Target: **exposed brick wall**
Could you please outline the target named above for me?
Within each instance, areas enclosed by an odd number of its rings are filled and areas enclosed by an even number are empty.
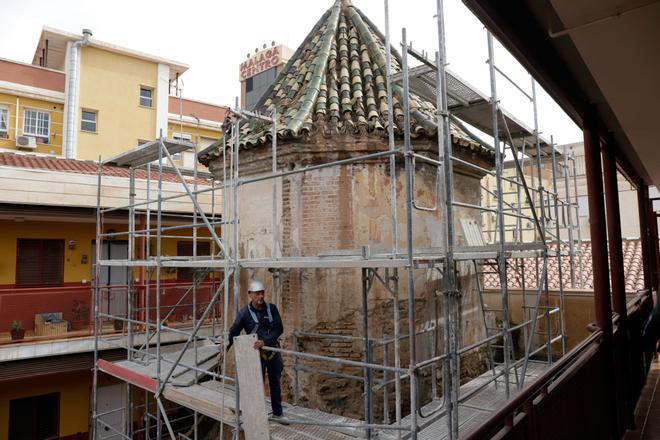
[[[341,167],[336,170],[327,170],[317,173],[307,173],[302,176],[302,195],[301,254],[305,256],[314,256],[326,251],[334,249],[353,249],[355,245],[353,238],[353,216],[351,200],[349,196],[352,182],[352,167]]]
[[[339,250],[358,250],[368,245],[372,253],[391,249],[390,184],[388,158],[366,162],[339,166],[288,176],[278,181],[280,210],[277,214],[281,252],[284,257],[316,256]],[[287,348],[292,348],[292,333],[295,329],[360,337],[362,333],[362,294],[360,269],[317,269],[284,270],[278,305],[284,320],[285,333],[283,339]],[[387,149],[386,139],[370,137],[358,139],[340,136],[278,145],[278,169],[292,169]],[[351,379],[335,378],[316,373],[300,372],[300,399],[315,407],[341,414],[363,417],[362,383]],[[271,193],[271,183],[259,183],[252,188],[242,187],[240,195],[242,256],[269,258],[273,233],[268,223],[260,220],[273,214],[266,196]],[[480,312],[470,265],[459,266],[459,284],[463,294],[461,331],[465,345],[483,337],[483,326],[479,321]],[[436,321],[431,303],[439,286],[439,272],[433,269],[416,269],[413,274],[415,283],[416,327],[420,329]],[[376,283],[369,294],[368,311],[371,335],[392,337],[393,332],[393,302],[391,294]],[[430,212],[415,210],[413,214],[413,238],[415,248],[443,246],[441,210]],[[302,351],[356,360],[363,359],[362,343],[342,340],[306,338],[300,341]],[[415,173],[415,199],[424,206],[434,206],[438,187],[435,168],[418,162]],[[480,204],[480,176],[467,168],[455,166],[455,196],[458,201]],[[241,173],[245,176],[270,172],[270,147],[241,151]],[[399,250],[405,249],[405,182],[402,162],[397,161],[396,202],[398,213]],[[407,334],[406,271],[401,268],[398,281],[401,335]],[[338,366],[332,363],[299,360],[300,364],[310,368],[331,370],[358,376],[363,373],[360,368]],[[283,383],[288,402],[293,398],[293,361],[287,357]],[[484,167],[490,167],[489,159],[474,152],[457,149],[455,155]],[[460,208],[456,210],[456,228],[461,243],[460,218],[481,219],[478,211]],[[418,339],[418,359],[429,358],[432,343],[427,336]],[[438,144],[420,142],[415,150],[434,157]],[[430,371],[425,371],[420,390],[422,396],[429,397]],[[468,374],[476,374],[484,363],[478,359],[468,364]],[[408,342],[401,341],[402,365],[406,365],[408,358]],[[222,175],[221,162],[211,162],[210,168],[218,177]],[[266,270],[253,270],[250,274],[267,280],[271,277]],[[377,414],[381,414],[382,400],[379,396],[375,402]],[[403,392],[404,405],[409,404],[407,387]],[[376,354],[374,362],[382,362],[382,354]],[[241,284],[248,279],[242,276]]]

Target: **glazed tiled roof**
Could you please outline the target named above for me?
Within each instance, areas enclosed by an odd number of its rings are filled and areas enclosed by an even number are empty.
[[[255,111],[267,115],[277,112],[278,126],[278,139],[301,139],[314,133],[330,136],[335,134],[387,136],[388,114],[386,76],[386,47],[383,35],[363,13],[346,0],[336,0],[335,4],[323,15],[255,107]],[[409,101],[411,113],[411,136],[415,138],[437,137],[436,106],[411,92]],[[252,122],[242,127],[239,145],[246,148],[271,143],[271,125],[261,122]],[[394,131],[397,136],[403,136],[403,89],[399,84],[392,84]],[[452,124],[451,134],[454,144],[489,154],[491,150],[473,140],[464,132]],[[222,140],[199,154],[200,160],[206,164],[219,154],[218,146],[223,145]],[[401,58],[397,51],[392,50],[392,74],[401,71]]]
[[[624,239],[622,244],[623,250],[625,285],[626,292],[635,292],[644,288],[644,282],[641,243],[639,239]],[[582,263],[582,270],[579,269],[577,257],[573,258],[575,262],[576,285],[586,289],[593,289],[591,242],[583,242],[581,247]],[[527,288],[537,288],[537,267],[535,258],[524,258],[524,283]],[[559,289],[559,273],[557,259],[553,257],[548,259],[548,288],[552,290]],[[500,287],[499,274],[493,266],[486,266],[484,270],[484,287],[496,289]],[[523,279],[521,269],[510,266],[507,273],[509,288],[521,288]],[[565,288],[570,286],[570,276],[569,257],[562,257],[562,274],[563,284]],[[539,259],[538,273],[542,273],[542,260]],[[557,245],[551,245],[549,250],[554,251]],[[562,247],[562,252],[567,252],[569,247]]]
[[[28,169],[34,169],[83,174],[90,174],[95,175],[98,171],[98,166],[96,162],[85,160],[79,160],[58,158],[45,156],[30,155],[9,153],[0,153],[0,166]],[[115,177],[130,178],[129,168],[107,165],[103,165],[103,176],[108,177]],[[163,181],[180,183],[180,180],[175,172],[167,171],[163,171]],[[147,172],[143,169],[136,169],[136,179],[147,179]],[[151,180],[158,180],[158,171],[151,171]],[[198,184],[209,184],[208,180],[198,178]],[[186,181],[193,182],[192,177]]]

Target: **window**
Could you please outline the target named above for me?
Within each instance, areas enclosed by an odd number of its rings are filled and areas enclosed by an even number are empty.
[[[0,106],[0,138],[7,138],[8,136],[9,114],[8,108],[3,106]]]
[[[193,241],[179,241],[177,244],[177,256],[192,256],[193,252]],[[192,281],[195,270],[194,268],[178,268],[177,273],[177,279],[184,281]],[[197,256],[210,256],[210,241],[197,242]]]
[[[277,67],[273,67],[265,71],[261,72],[250,78],[246,79],[246,103],[245,108],[249,110],[254,109],[255,105],[277,77]]]
[[[97,112],[90,110],[82,110],[81,125],[81,130],[89,132],[97,132]]]
[[[50,124],[50,114],[49,112],[30,109],[25,109],[24,114],[24,118],[23,135],[31,135],[43,138],[49,138]]]
[[[12,439],[39,440],[59,438],[60,398],[60,393],[48,394],[24,398],[14,399],[9,402],[9,433],[8,438]]]
[[[204,136],[200,137],[200,148],[203,149],[207,148],[208,147],[218,140],[217,138],[211,138],[203,137]]]
[[[175,141],[184,141],[193,143],[192,142],[192,135],[189,133],[172,132],[172,139]],[[181,153],[177,153],[172,155],[172,159],[177,161],[181,160]]]
[[[151,88],[141,87],[140,90],[140,106],[148,107],[152,107],[152,103],[153,99],[152,97],[153,91]]]
[[[192,135],[189,133],[182,132],[184,133],[177,132],[173,132],[172,135],[173,140],[178,141],[183,141],[192,142]]]
[[[52,239],[17,239],[16,286],[46,286],[61,285],[63,281],[64,255],[64,240]]]

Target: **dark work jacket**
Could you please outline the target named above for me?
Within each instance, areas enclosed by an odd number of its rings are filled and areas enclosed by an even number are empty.
[[[261,309],[255,309],[249,304],[240,310],[229,331],[229,344],[227,350],[233,343],[233,339],[237,336],[244,330],[248,334],[253,333],[257,324],[250,313],[251,309],[259,322],[256,332],[258,339],[264,341],[265,346],[276,347],[278,343],[278,338],[283,334],[283,326],[280,314],[277,308],[274,304],[269,304],[272,318],[272,324],[269,320],[266,302]]]

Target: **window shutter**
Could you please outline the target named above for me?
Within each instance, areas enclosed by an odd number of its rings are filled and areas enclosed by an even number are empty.
[[[42,239],[18,239],[17,248],[16,286],[46,286],[61,285],[63,281],[64,257],[64,240]]]

